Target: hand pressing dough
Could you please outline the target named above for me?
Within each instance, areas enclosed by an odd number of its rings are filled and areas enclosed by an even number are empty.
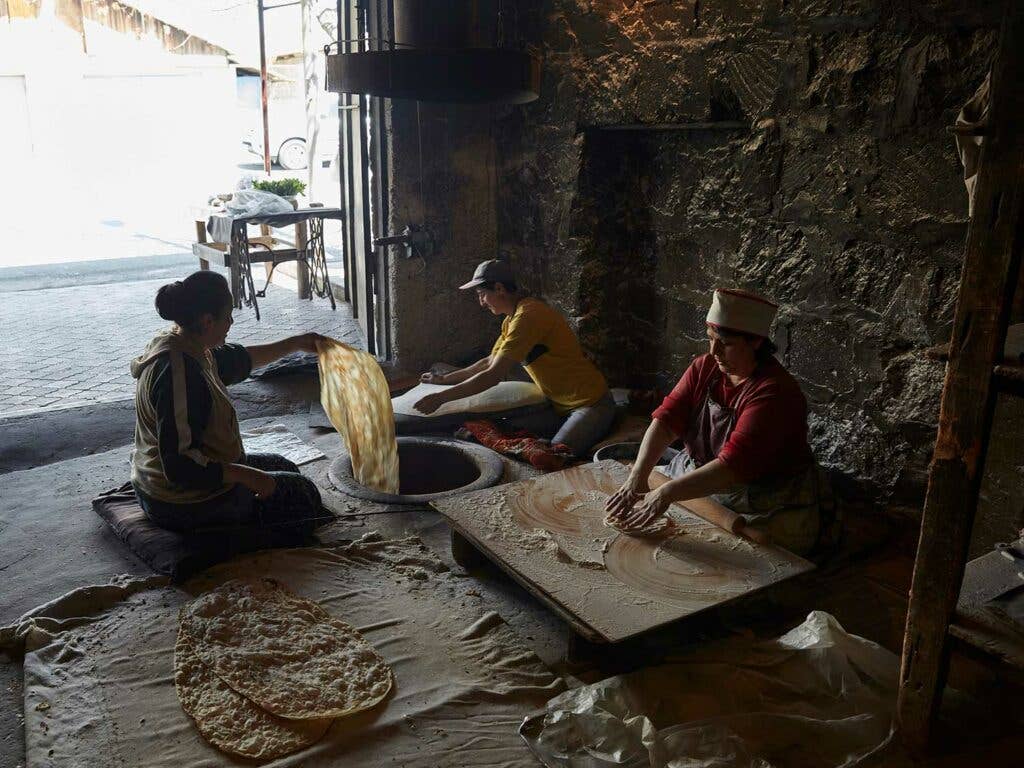
[[[620,521],[613,520],[607,515],[604,521],[605,525],[627,535],[646,538],[662,536],[673,532],[677,527],[667,513],[659,516],[644,526],[638,528],[624,524]]]
[[[312,745],[325,734],[333,720],[329,718],[322,719],[290,720],[272,715],[232,689],[201,661],[188,634],[179,630],[175,651],[175,688],[184,711],[192,718],[203,738],[224,752],[258,760],[278,758]]]
[[[384,699],[392,686],[392,671],[385,661],[355,628],[331,616],[317,604],[291,594],[271,579],[229,581],[181,608],[181,632],[188,636],[201,661],[231,688],[262,709],[283,718],[314,719],[341,717],[371,708]]]
[[[317,342],[320,381],[321,403],[331,423],[344,440],[352,461],[353,474],[359,483],[384,493],[399,494],[399,469],[394,419],[388,383],[375,358],[367,353],[331,339]]]

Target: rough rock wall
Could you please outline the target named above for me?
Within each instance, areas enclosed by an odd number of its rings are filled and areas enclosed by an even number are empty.
[[[703,317],[712,287],[728,283],[760,291],[781,302],[776,338],[782,360],[801,382],[810,403],[813,447],[819,459],[860,490],[890,495],[894,501],[919,501],[934,435],[943,367],[921,359],[919,349],[945,340],[954,305],[967,221],[966,195],[948,126],[982,79],[994,49],[999,5],[873,0],[648,0],[520,0],[519,17],[524,36],[540,46],[544,57],[543,96],[538,102],[509,112],[498,127],[497,244],[537,278],[539,289],[577,322],[584,341],[616,382],[674,380],[703,346]]]

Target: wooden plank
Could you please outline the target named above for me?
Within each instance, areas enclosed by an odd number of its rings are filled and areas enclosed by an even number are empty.
[[[763,546],[727,532],[676,504],[670,513],[677,527],[673,534],[644,539],[623,535],[604,525],[604,502],[625,480],[628,470],[620,463],[612,460],[573,467],[563,471],[431,503],[457,530],[546,605],[557,604],[558,610],[581,636],[619,642],[680,619],[722,605],[813,569],[810,563],[778,547]]]
[[[941,699],[948,662],[948,631],[963,575],[995,401],[992,370],[1001,355],[1020,261],[1020,231],[1024,185],[1019,169],[1024,165],[1024,90],[1017,85],[1024,80],[1024,3],[1009,3],[1004,17],[998,54],[992,73],[991,133],[982,148],[974,211],[969,230],[940,415],[940,421],[923,514],[905,632],[898,704],[898,722],[905,744],[916,753],[926,750]]]
[[[312,295],[310,279],[308,267],[305,259],[299,259],[297,263],[296,277],[297,293],[299,299],[311,299]],[[297,251],[305,251],[308,246],[308,223],[305,221],[295,223],[295,247]]]
[[[231,259],[230,246],[227,244],[210,242],[212,243],[193,243],[193,253],[202,260],[204,259],[226,267],[231,266]],[[267,263],[278,264],[297,260],[300,251],[290,248],[266,251],[258,252],[261,259]]]
[[[207,242],[207,235],[205,222],[201,220],[195,220],[195,227],[197,243],[201,244]],[[205,259],[200,254],[199,258],[201,270],[209,270],[210,266],[209,261]]]
[[[201,243],[195,242],[192,247],[193,253],[200,261],[201,268],[207,269],[211,261],[220,266],[228,266],[230,263],[230,256],[227,252],[216,247],[221,244],[211,243]],[[205,262],[206,266],[202,266]]]
[[[995,385],[999,392],[1016,396],[1024,396],[1024,364],[1012,361],[1008,357],[1000,356],[1002,363],[994,365],[992,373],[995,379]],[[943,344],[924,349],[923,353],[927,358],[940,362],[946,362],[949,358],[949,344]]]
[[[544,604],[550,610],[557,615],[571,627],[573,631],[592,642],[603,643],[610,642],[599,631],[582,621],[539,585],[530,580],[528,576],[521,573],[504,560],[496,556],[474,532],[453,519],[448,518],[453,530],[470,542],[481,554]]]

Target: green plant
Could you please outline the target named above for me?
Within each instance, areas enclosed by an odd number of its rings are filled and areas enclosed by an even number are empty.
[[[269,192],[284,197],[304,194],[307,185],[295,177],[275,180],[263,180],[254,182],[253,187],[258,190]]]

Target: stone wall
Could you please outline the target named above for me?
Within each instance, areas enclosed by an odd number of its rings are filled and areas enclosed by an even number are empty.
[[[952,138],[945,130],[982,79],[994,50],[999,4],[980,4],[968,11],[951,2],[885,2],[878,0],[711,0],[679,2],[604,0],[522,1],[518,12],[523,34],[543,50],[544,80],[541,100],[500,117],[498,128],[497,240],[547,297],[574,319],[586,344],[616,383],[672,382],[704,347],[703,316],[714,285],[736,285],[763,292],[781,303],[776,337],[782,360],[798,378],[810,402],[813,445],[818,458],[855,489],[910,503],[919,502],[934,436],[943,367],[923,360],[918,351],[946,339],[955,298],[967,221],[966,197]]]
[[[920,349],[946,340],[958,283],[968,213],[960,168],[947,127],[980,81],[994,52],[1000,5],[993,0],[977,3],[858,0],[646,0],[518,0],[513,32],[543,55],[543,96],[526,107],[471,107],[393,102],[390,115],[393,167],[392,232],[410,223],[430,225],[438,248],[428,260],[392,261],[392,327],[398,365],[411,370],[440,359],[460,363],[486,351],[498,324],[456,288],[479,260],[500,252],[510,255],[525,285],[564,311],[615,384],[670,386],[703,345],[703,320],[712,287],[726,283],[762,291],[782,304],[776,336],[782,359],[808,394],[813,448],[846,491],[919,510],[934,437],[943,368],[922,358]],[[1022,524],[1023,473],[1012,432],[1024,419],[1024,408],[1017,401],[1000,403],[975,550]]]

